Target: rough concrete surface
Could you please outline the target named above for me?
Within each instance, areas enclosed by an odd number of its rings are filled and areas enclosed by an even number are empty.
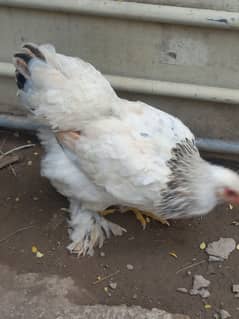
[[[34,319],[38,318],[45,319],[104,319],[118,319],[116,318],[127,319],[191,319],[187,316],[181,315],[172,315],[162,310],[154,308],[150,311],[139,306],[134,306],[128,307],[124,305],[118,306],[109,306],[97,305],[91,306],[77,305],[71,302],[67,295],[76,294],[79,296],[82,294],[87,294],[87,291],[78,289],[70,277],[62,278],[55,275],[45,276],[41,274],[32,273],[22,274],[17,274],[8,267],[0,265],[0,300],[1,318],[8,319]]]

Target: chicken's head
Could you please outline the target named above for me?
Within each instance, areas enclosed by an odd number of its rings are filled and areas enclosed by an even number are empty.
[[[213,173],[215,184],[215,189],[217,198],[219,202],[227,202],[235,204],[239,204],[239,175],[235,172],[229,169],[223,167],[215,166],[214,167]]]

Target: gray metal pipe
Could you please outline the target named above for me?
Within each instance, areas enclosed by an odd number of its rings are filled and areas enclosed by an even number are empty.
[[[239,105],[239,90],[226,88],[206,86],[184,83],[179,83],[166,81],[152,80],[140,78],[136,78],[126,77],[111,75],[104,75],[109,81],[114,88],[122,91],[149,94],[183,98],[206,101],[222,103],[234,104]],[[14,68],[12,64],[8,63],[0,62],[0,76],[7,77],[14,77]]]
[[[8,115],[0,115],[0,128],[19,130],[36,131],[39,129],[44,127],[44,126],[38,123],[31,117],[18,116]]]
[[[13,64],[5,62],[0,62],[0,76],[5,77],[13,77],[14,75],[15,69],[13,65]]]
[[[208,153],[221,154],[237,156],[239,155],[239,141],[225,141],[217,139],[205,138],[196,138],[196,144],[200,151]],[[0,128],[31,131],[36,131],[41,128],[45,127],[36,122],[33,118],[29,117],[18,116],[6,115],[0,115]]]
[[[221,140],[217,139],[203,138],[197,138],[196,142],[197,146],[202,152],[215,153],[222,153],[226,155],[234,155],[238,156],[239,154],[239,141]]]
[[[74,0],[56,0],[52,1],[46,0],[0,0],[0,6],[28,9],[34,9],[58,12],[71,13],[76,13],[84,15],[91,15],[115,18],[128,19],[151,22],[188,25],[192,26],[216,28],[227,29],[239,29],[239,13],[235,12],[220,11],[214,10],[179,7],[159,5],[132,3],[120,1],[114,1],[106,0],[102,1],[82,0],[78,1]]]
[[[172,82],[166,81],[152,80],[140,78],[134,78],[118,76],[110,75],[106,75],[106,77],[114,88],[122,91],[140,93],[182,98],[214,102],[234,104],[239,105],[239,90],[226,88],[207,86],[199,85],[195,84],[183,83]]]

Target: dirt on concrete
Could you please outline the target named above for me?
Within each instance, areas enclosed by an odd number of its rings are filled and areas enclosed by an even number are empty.
[[[172,221],[170,228],[152,220],[144,231],[132,213],[110,215],[108,218],[127,229],[127,233],[123,237],[112,238],[106,242],[101,250],[97,250],[94,257],[77,258],[69,254],[65,247],[69,244],[67,229],[67,212],[63,209],[68,207],[67,200],[57,193],[47,180],[40,176],[40,159],[42,151],[36,139],[32,136],[0,131],[0,149],[4,152],[17,146],[33,142],[36,146],[16,152],[21,157],[20,162],[0,170],[0,270],[0,286],[5,288],[7,292],[12,281],[6,280],[6,269],[11,275],[13,282],[15,276],[27,276],[34,273],[34,280],[42,280],[43,276],[49,278],[49,288],[54,277],[59,284],[57,291],[62,294],[61,280],[68,280],[75,287],[67,292],[67,298],[72,305],[136,305],[147,309],[160,308],[172,313],[178,313],[188,315],[195,319],[206,319],[213,318],[214,314],[222,308],[228,311],[233,318],[239,318],[239,300],[232,292],[232,284],[239,284],[239,273],[238,269],[239,253],[237,249],[231,253],[228,259],[222,262],[208,262],[208,255],[199,247],[202,242],[208,243],[222,238],[233,238],[238,244],[239,240],[239,227],[231,222],[239,220],[239,209],[235,207],[221,206],[205,217],[196,219]],[[210,296],[206,299],[177,291],[178,288],[191,289],[194,274],[202,275],[211,282],[210,287]],[[28,293],[35,297],[33,304],[35,308],[38,294],[42,293],[38,285],[33,285]],[[36,246],[45,256],[38,258],[32,252],[32,246]],[[108,286],[111,281],[117,284],[115,290]],[[14,309],[10,318],[25,318],[14,316]],[[126,269],[129,264],[133,266],[133,270]],[[102,281],[107,275],[111,277]]]

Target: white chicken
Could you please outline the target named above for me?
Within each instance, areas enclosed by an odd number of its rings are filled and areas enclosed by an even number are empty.
[[[124,229],[101,216],[100,212],[111,206],[131,207],[151,216],[156,219],[182,218],[206,214],[222,201],[239,203],[239,176],[229,169],[210,164],[200,157],[193,134],[179,119],[141,102],[131,102],[118,97],[106,79],[91,65],[79,59],[57,54],[53,46],[47,45],[38,46],[31,44],[25,44],[20,52],[13,55],[16,68],[16,78],[20,96],[25,106],[33,113],[36,118],[49,126],[50,130],[42,130],[39,136],[46,150],[46,154],[42,161],[41,168],[42,175],[48,177],[57,190],[69,199],[71,216],[70,227],[71,244],[67,248],[78,255],[93,255],[95,246],[101,247],[110,234],[122,235]]]

